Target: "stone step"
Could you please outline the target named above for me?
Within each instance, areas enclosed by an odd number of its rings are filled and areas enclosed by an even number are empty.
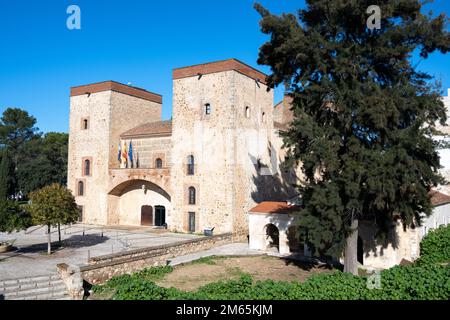
[[[61,279],[59,275],[57,274],[51,274],[53,275],[49,275],[30,277],[20,278],[16,279],[0,280],[0,288],[9,286],[13,285],[37,282],[48,281],[59,280]]]
[[[45,279],[41,280],[32,282],[17,282],[13,284],[1,285],[0,286],[0,292],[14,291],[21,290],[29,290],[27,289],[46,287],[53,285],[58,285],[65,282],[60,279],[54,280]]]
[[[46,279],[48,280],[43,280],[35,282],[18,283],[12,284],[5,286],[0,286],[0,293],[5,293],[14,292],[32,289],[38,288],[42,288],[54,286],[63,285],[64,283],[61,279],[57,280],[50,280]]]
[[[65,292],[51,292],[53,293],[48,293],[32,295],[7,298],[4,299],[11,300],[71,300],[70,296]]]
[[[4,297],[6,300],[24,297],[24,298],[42,295],[61,293],[67,293],[67,291],[66,287],[64,283],[54,286],[50,286],[38,288],[34,288],[26,289],[15,291],[1,293]]]

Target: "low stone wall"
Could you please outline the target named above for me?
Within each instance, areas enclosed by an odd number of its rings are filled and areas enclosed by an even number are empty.
[[[109,255],[94,257],[89,260],[89,264],[80,267],[80,272],[83,279],[92,284],[100,284],[105,282],[115,276],[135,272],[143,269],[147,267],[168,265],[166,264],[171,258],[209,249],[226,244],[245,240],[240,236],[234,236],[230,233],[197,239],[187,240],[165,245],[150,247],[127,251]]]

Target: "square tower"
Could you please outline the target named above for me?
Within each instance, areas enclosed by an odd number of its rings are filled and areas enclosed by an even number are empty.
[[[111,81],[106,81],[98,83],[80,86],[71,88],[70,101],[69,151],[68,168],[68,188],[71,189],[82,212],[81,218],[84,223],[95,224],[105,225],[118,223],[108,218],[108,197],[110,185],[110,169],[119,167],[117,158],[118,154],[118,144],[120,140],[120,134],[130,129],[147,122],[161,120],[162,96],[137,88]]]
[[[214,228],[215,232],[247,233],[247,211],[254,206],[262,189],[259,183],[262,165],[270,162],[270,142],[273,130],[273,91],[268,89],[265,74],[235,59],[226,60],[181,68],[173,70],[173,103],[172,160],[172,207],[171,228],[179,231],[201,232],[206,228]]]

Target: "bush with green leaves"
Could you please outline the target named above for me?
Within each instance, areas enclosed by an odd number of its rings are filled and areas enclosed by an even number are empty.
[[[32,225],[32,219],[30,214],[20,204],[15,201],[9,200],[0,200],[0,232],[11,232],[24,230]]]
[[[117,300],[222,300],[428,300],[446,300],[450,298],[450,268],[446,266],[430,264],[432,265],[418,265],[398,266],[381,272],[381,289],[370,289],[367,284],[367,276],[360,277],[338,271],[328,274],[314,275],[302,283],[296,282],[285,282],[269,280],[254,282],[251,276],[245,275],[235,280],[220,281],[208,284],[192,292],[187,292],[174,288],[164,288],[157,285],[151,280],[141,275],[148,273],[163,274],[171,271],[169,269],[152,271],[153,267],[142,273],[115,277],[103,286],[95,286],[95,292],[100,292],[105,288],[115,289],[112,299]]]
[[[420,244],[420,248],[421,258],[417,261],[419,264],[440,263],[450,262],[450,225],[442,226],[434,230],[429,232],[423,239]]]

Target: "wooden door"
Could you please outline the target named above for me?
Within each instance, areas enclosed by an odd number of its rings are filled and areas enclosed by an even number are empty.
[[[145,205],[141,207],[141,225],[144,226],[152,226],[153,224],[153,209],[151,206]]]

